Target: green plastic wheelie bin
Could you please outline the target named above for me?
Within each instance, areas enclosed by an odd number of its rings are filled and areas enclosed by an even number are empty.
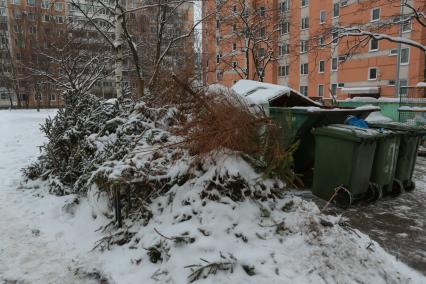
[[[301,176],[305,187],[312,187],[313,171],[315,156],[315,144],[312,129],[318,127],[334,124],[343,124],[348,116],[351,115],[361,118],[367,117],[371,112],[377,110],[373,108],[372,109],[330,108],[314,108],[294,107],[290,108],[280,107],[270,107],[268,110],[270,117],[280,125],[285,134],[284,140],[281,142],[284,148],[288,147],[291,143],[297,142],[300,144],[294,154],[294,169],[297,174]]]
[[[355,200],[366,198],[370,198],[371,195],[377,195],[377,187],[374,187],[370,180],[377,143],[385,135],[374,129],[367,129],[346,125],[331,125],[324,127],[318,128],[313,131],[315,138],[315,160],[313,186],[313,193],[317,196],[325,200],[333,199],[339,207],[346,208],[350,206]]]
[[[398,154],[395,174],[395,178],[401,182],[406,192],[407,191],[411,191],[415,189],[415,184],[412,179],[417,156],[418,149],[422,138],[426,133],[426,129],[421,127],[413,126],[397,122],[386,122],[381,123],[369,123],[369,127],[380,129],[384,129],[399,132],[401,133],[400,145]]]
[[[380,129],[379,132],[385,135],[385,136],[378,140],[374,158],[373,166],[370,181],[373,186],[378,187],[371,192],[377,192],[377,195],[370,195],[368,201],[374,201],[381,198],[382,194],[389,194],[393,196],[399,195],[403,189],[403,185],[395,176],[400,143],[401,132],[398,132]]]

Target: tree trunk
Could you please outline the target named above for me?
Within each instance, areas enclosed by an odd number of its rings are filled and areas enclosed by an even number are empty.
[[[123,43],[123,36],[122,19],[123,15],[120,10],[117,2],[115,10],[115,53],[116,51],[115,60],[115,74],[116,94],[117,98],[122,97],[123,93],[123,51],[122,47]]]

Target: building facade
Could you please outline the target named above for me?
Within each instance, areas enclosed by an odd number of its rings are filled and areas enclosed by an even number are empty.
[[[49,60],[49,56],[56,59],[60,58],[59,50],[76,59],[77,64],[72,72],[78,72],[85,66],[84,58],[95,54],[102,57],[108,66],[105,70],[108,75],[94,85],[90,92],[101,97],[108,98],[115,96],[115,79],[113,75],[114,55],[110,42],[114,42],[114,16],[108,7],[114,7],[115,1],[95,1],[85,0],[77,1],[79,9],[68,0],[0,0],[0,107],[14,106],[19,107],[57,107],[63,104],[59,93],[58,86],[41,76],[34,76],[42,71],[58,78],[65,78],[64,70],[57,66],[61,61]],[[190,31],[193,24],[193,5],[189,3],[177,4],[176,10],[164,4],[161,9],[154,5],[158,1],[144,0],[124,0],[119,2],[125,10],[134,10],[126,14],[127,30],[135,43],[139,57],[142,76],[145,81],[149,81],[155,58],[162,56],[162,63],[160,67],[177,73],[181,70],[193,70],[195,63],[194,41],[192,37],[177,41],[163,54],[170,41]],[[137,89],[139,83],[133,62],[134,58],[129,50],[125,50],[123,73],[125,89]],[[142,10],[137,8],[151,3],[152,8]],[[161,24],[161,41],[156,45]],[[63,50],[62,45],[75,50]],[[165,17],[165,22],[159,22]],[[106,35],[110,41],[105,40]]]
[[[376,34],[382,34],[411,40],[426,46],[426,29],[414,19],[414,12],[408,6],[401,8],[398,0],[365,1],[361,0],[309,0],[236,0],[234,1],[207,1],[203,7],[204,16],[216,10],[215,18],[211,17],[203,27],[203,52],[204,82],[209,83],[217,82],[230,86],[237,80],[245,78],[289,86],[311,97],[331,98],[333,96],[342,99],[358,95],[369,95],[387,97],[396,97],[398,92],[403,96],[406,92],[406,86],[413,86],[425,80],[425,52],[419,48],[386,40],[375,40],[368,36],[352,36],[350,31],[355,28]],[[419,11],[426,11],[426,3],[422,0],[412,0],[407,3]]]

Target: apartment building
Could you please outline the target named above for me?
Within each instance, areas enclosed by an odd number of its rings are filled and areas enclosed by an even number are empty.
[[[246,78],[289,86],[310,97],[330,98],[332,95],[340,99],[362,95],[389,97],[406,94],[406,86],[413,86],[425,79],[425,52],[415,47],[383,40],[375,40],[365,36],[353,36],[348,32],[348,28],[359,28],[359,30],[408,39],[426,46],[426,30],[413,17],[413,11],[408,7],[400,7],[400,1],[392,0],[380,0],[376,1],[356,0],[237,0],[233,1],[207,1],[203,7],[203,14],[218,12],[203,27],[203,52],[204,82],[209,83],[217,82],[230,86],[238,79]],[[421,11],[426,11],[426,2],[419,0],[410,0],[407,4]],[[263,60],[264,64],[256,65]],[[396,86],[399,82],[399,93]]]
[[[84,0],[78,1],[79,9],[68,0],[0,0],[0,74],[0,107],[6,107],[12,104],[19,107],[57,107],[63,104],[55,84],[39,77],[35,78],[31,68],[39,68],[54,72],[62,72],[49,61],[47,55],[54,54],[57,50],[51,48],[52,44],[72,40],[76,47],[75,56],[79,57],[79,50],[84,50],[103,55],[105,60],[109,60],[108,67],[105,72],[111,74],[96,84],[91,91],[96,95],[106,98],[115,96],[115,79],[113,75],[114,61],[111,45],[105,39],[101,32],[114,42],[114,14],[106,7],[115,5],[115,1],[107,0],[102,4],[97,1]],[[142,75],[145,80],[149,80],[155,56],[158,29],[158,10],[154,4],[151,9],[138,10],[136,8],[153,2],[149,0],[124,0],[119,3],[126,9],[135,11],[126,13],[126,21],[129,33],[132,38],[136,43],[141,66],[143,66]],[[193,4],[185,3],[177,7],[176,14],[163,24],[163,39],[157,51],[162,52],[171,39],[187,32],[193,27]],[[178,72],[183,69],[194,68],[194,58],[193,37],[189,37],[184,40],[177,41],[163,57],[163,63],[167,68]],[[137,88],[139,84],[134,66],[132,62],[133,58],[130,51],[125,50],[124,70],[125,88]],[[168,17],[173,9],[165,7]],[[93,18],[88,21],[87,16]]]
[[[34,63],[38,62],[37,51],[47,48],[48,43],[66,35],[65,18],[65,9],[64,2],[60,0],[52,3],[47,0],[5,0],[0,2],[0,13],[1,21],[0,36],[1,40],[0,51],[2,63],[2,67],[0,71],[1,92],[0,97],[0,106],[8,106],[13,105],[21,107],[27,107],[39,105],[55,107],[61,104],[60,98],[56,94],[50,85],[42,84],[33,78],[26,67],[30,62]]]

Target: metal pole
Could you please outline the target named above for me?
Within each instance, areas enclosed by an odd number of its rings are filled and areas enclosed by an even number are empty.
[[[400,98],[400,73],[401,53],[402,45],[403,44],[399,43],[398,44],[397,62],[396,75],[395,90],[396,96],[399,96]],[[404,21],[403,12],[404,14],[404,0],[401,0],[400,9],[400,18],[399,37],[402,37],[402,33]]]
[[[398,45],[397,62],[396,74],[395,91],[397,97],[399,97],[400,103],[400,107],[402,102],[402,98],[400,94],[400,79],[401,55],[402,45],[399,41]],[[404,0],[401,0],[400,7],[400,22],[399,33],[399,37],[402,37],[402,33],[404,22],[404,15],[403,17],[404,9]],[[399,111],[398,116],[400,122],[401,120],[401,114]]]

